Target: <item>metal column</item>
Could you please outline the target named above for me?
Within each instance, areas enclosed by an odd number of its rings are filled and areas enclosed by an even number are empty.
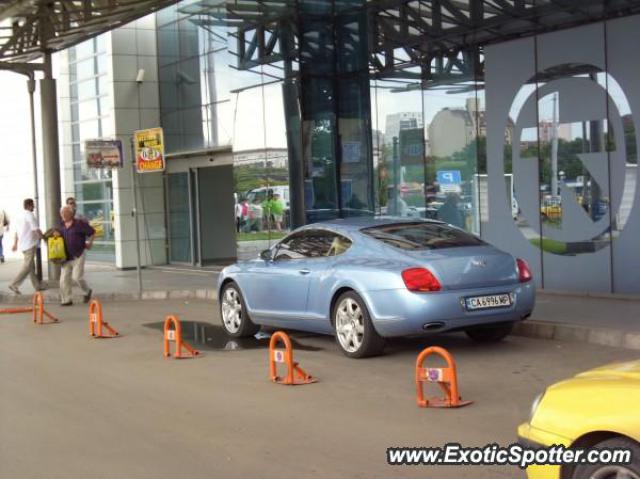
[[[36,86],[35,75],[33,74],[28,78],[27,83],[29,96],[31,128],[32,152],[33,173],[34,191],[34,202],[37,208],[39,205],[39,196],[37,158],[37,150],[36,133],[35,118],[34,97]],[[41,248],[39,244],[36,250],[36,274],[40,282],[43,278],[42,269],[42,263]]]
[[[59,151],[56,82],[51,73],[51,53],[45,53],[45,77],[40,80],[42,128],[43,140],[44,189],[46,228],[50,228],[59,223],[59,212],[61,205],[61,186]],[[49,262],[49,281],[59,279],[59,269]]]

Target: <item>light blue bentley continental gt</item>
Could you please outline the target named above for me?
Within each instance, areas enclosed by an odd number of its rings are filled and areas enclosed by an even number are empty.
[[[463,329],[472,339],[480,341],[497,341],[509,334],[515,322],[531,316],[535,300],[535,286],[527,263],[486,243],[477,237],[443,222],[426,220],[351,218],[307,225],[294,231],[255,259],[226,267],[219,276],[218,293],[221,317],[225,332],[234,337],[253,335],[263,325],[272,327],[335,335],[338,345],[347,356],[357,358],[381,354],[385,338],[420,335]]]

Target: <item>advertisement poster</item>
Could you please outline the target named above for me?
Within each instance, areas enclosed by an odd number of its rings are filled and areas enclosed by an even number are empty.
[[[95,139],[85,141],[85,155],[88,168],[119,168],[123,166],[123,146],[121,140],[108,140]]]
[[[139,130],[134,132],[134,139],[136,163],[136,171],[139,173],[161,172],[165,170],[164,145],[162,128],[158,127],[144,130]]]

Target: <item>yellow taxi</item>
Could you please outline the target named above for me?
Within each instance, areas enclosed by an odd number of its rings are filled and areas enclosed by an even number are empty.
[[[518,429],[519,443],[535,448],[557,446],[586,449],[624,448],[632,451],[632,463],[621,465],[605,464],[549,466],[535,465],[527,468],[527,479],[640,479],[640,360],[630,362],[616,363],[594,369],[548,387],[533,403],[529,422],[520,425]]]
[[[561,197],[557,196],[546,195],[543,199],[541,203],[540,210],[542,217],[551,220],[555,220],[561,218],[562,214]]]

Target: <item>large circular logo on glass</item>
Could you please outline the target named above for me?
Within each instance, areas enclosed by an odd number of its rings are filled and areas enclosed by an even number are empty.
[[[607,246],[622,231],[631,212],[636,188],[635,168],[629,161],[637,161],[635,126],[628,101],[621,87],[612,76],[591,64],[563,64],[543,71],[522,86],[512,103],[505,139],[505,177],[511,179],[511,208],[516,224],[531,243],[550,253],[559,254],[591,253]]]

